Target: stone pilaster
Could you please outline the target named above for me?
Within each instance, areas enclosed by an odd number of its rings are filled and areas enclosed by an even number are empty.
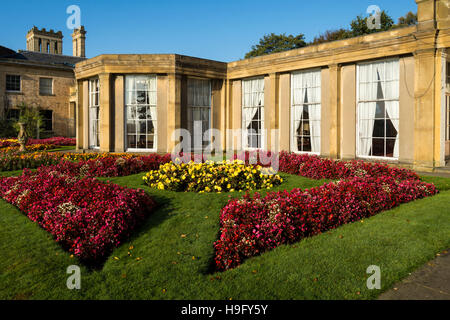
[[[179,136],[175,135],[175,131],[177,128],[181,128],[181,76],[173,73],[168,75],[168,83],[169,91],[168,95],[167,112],[167,148],[166,152],[172,152],[175,148],[175,146],[179,144],[180,140]]]
[[[115,76],[114,84],[115,88],[114,93],[114,103],[115,133],[113,137],[114,149],[115,152],[125,152],[125,133],[126,119],[124,101],[125,103],[125,97],[124,76],[122,75]]]
[[[414,140],[415,144],[414,153],[414,165],[417,170],[432,170],[434,163],[434,147],[435,101],[435,77],[436,73],[435,56],[435,49],[428,49],[419,51],[414,54],[415,64],[415,86],[414,93],[415,99],[414,122]]]
[[[291,127],[291,123],[290,119],[291,115],[291,83],[291,73],[284,73],[279,76],[279,94],[278,117],[279,143],[279,147],[280,151],[290,151]]]
[[[79,99],[80,103],[79,107],[82,111],[81,113],[82,119],[82,123],[83,149],[89,149],[89,82],[88,80],[84,80],[83,82],[82,80],[82,93],[80,98]]]
[[[330,78],[329,87],[330,90],[329,95],[329,104],[330,130],[330,145],[329,150],[331,158],[340,158],[340,126],[341,122],[340,115],[340,104],[341,70],[341,66],[336,64],[329,65],[329,80]]]
[[[100,113],[99,117],[100,137],[100,152],[108,152],[112,151],[114,144],[113,145],[114,129],[114,123],[113,118],[114,112],[112,109],[111,96],[111,74],[107,73],[99,73],[100,97]]]

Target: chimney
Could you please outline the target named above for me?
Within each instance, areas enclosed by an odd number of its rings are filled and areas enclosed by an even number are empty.
[[[83,25],[78,29],[74,29],[74,31],[72,35],[73,43],[73,56],[82,57],[86,57],[85,50],[85,46],[86,32]]]

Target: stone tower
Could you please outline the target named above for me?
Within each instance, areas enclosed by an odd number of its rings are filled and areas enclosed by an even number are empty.
[[[61,55],[63,51],[62,44],[63,35],[61,31],[55,32],[51,29],[52,30],[48,31],[44,28],[41,30],[34,26],[31,30],[29,30],[26,37],[27,43],[27,50],[37,52],[52,54],[57,54]]]
[[[78,29],[74,29],[74,31],[72,35],[73,43],[73,56],[82,57],[86,57],[85,50],[85,46],[86,32],[83,25]]]

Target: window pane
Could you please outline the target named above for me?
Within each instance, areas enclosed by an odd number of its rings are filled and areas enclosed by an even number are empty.
[[[128,148],[137,148],[136,143],[136,135],[128,135],[127,138],[128,138],[127,140],[127,144]]]
[[[375,120],[374,122],[373,137],[384,138],[385,136],[385,121],[384,119],[382,120]]]
[[[154,135],[147,135],[147,149],[153,149],[154,147]]]
[[[306,152],[311,152],[312,150],[311,143],[311,139],[308,137],[304,137],[302,138],[303,146],[303,151]]]
[[[6,75],[6,90],[9,91],[20,91],[20,76],[16,75]]]
[[[53,80],[50,78],[40,78],[39,80],[40,90],[40,94],[46,95],[50,95],[53,93],[52,90],[52,86]]]
[[[131,134],[136,132],[136,122],[133,120],[127,120],[127,131],[130,135]]]
[[[154,134],[155,132],[153,122],[152,120],[147,120],[147,132],[145,133],[150,134]]]
[[[385,156],[384,149],[385,146],[384,139],[378,139],[374,138],[373,140],[372,147],[372,156],[384,157]]]
[[[140,149],[146,149],[146,135],[138,135],[137,138],[138,139],[137,142],[137,148]]]
[[[394,157],[394,150],[396,142],[396,140],[394,139],[386,139],[386,157]]]

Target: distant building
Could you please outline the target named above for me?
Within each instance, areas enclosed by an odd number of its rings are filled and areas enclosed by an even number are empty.
[[[5,117],[13,121],[18,118],[18,111],[17,106],[21,104],[39,108],[44,120],[43,129],[49,134],[53,135],[75,137],[76,93],[74,69],[76,63],[85,60],[85,31],[83,27],[73,33],[73,42],[74,56],[63,56],[63,37],[62,32],[48,31],[34,27],[26,34],[26,51],[16,51],[0,46],[0,117]]]

